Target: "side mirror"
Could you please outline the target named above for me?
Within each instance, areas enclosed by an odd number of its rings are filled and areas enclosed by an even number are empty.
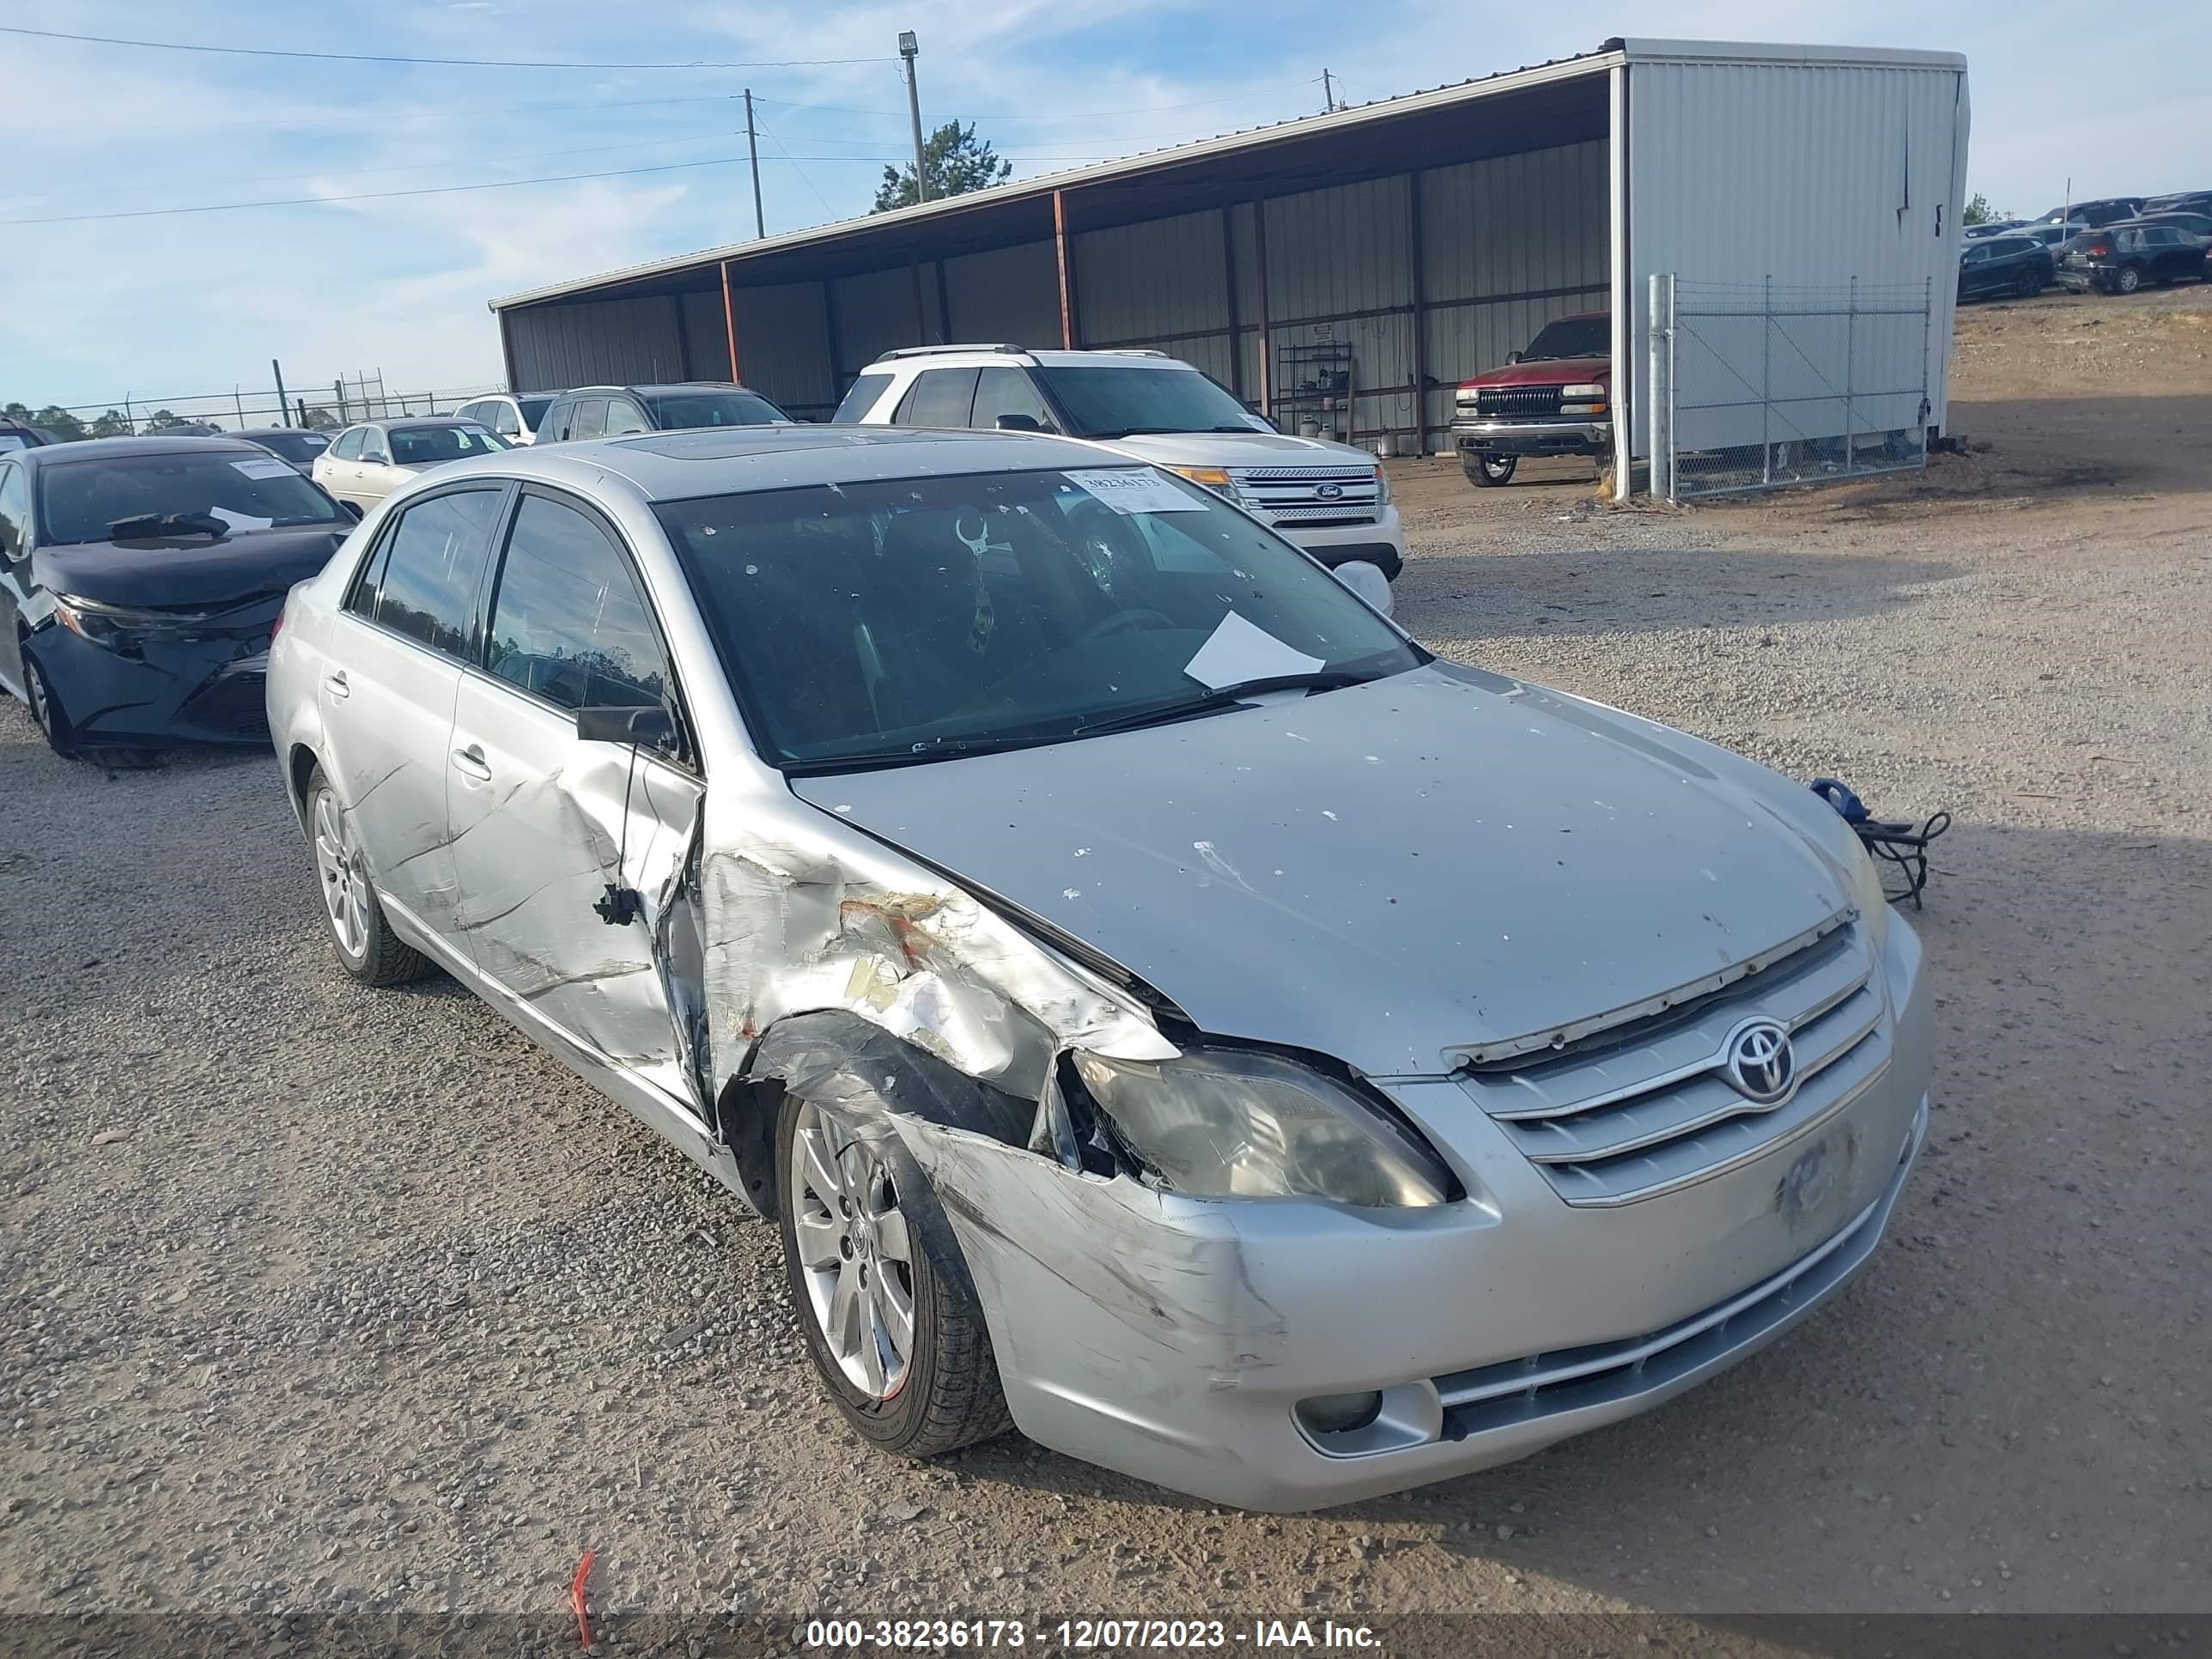
[[[1001,431],[1042,432],[1046,429],[1034,416],[1022,413],[1001,413],[995,417],[994,428]]]
[[[341,508],[357,522],[363,518],[363,510],[358,503],[349,500],[342,500],[338,503]]]
[[[575,711],[576,735],[580,741],[629,744],[658,750],[674,742],[675,724],[666,707],[657,705],[586,707]]]
[[[1519,349],[1509,353],[1506,363],[1510,366],[1519,365],[1523,360],[1523,355]]]
[[[1393,613],[1393,597],[1389,582],[1379,567],[1365,560],[1352,560],[1334,568],[1331,573],[1340,583],[1384,617]]]

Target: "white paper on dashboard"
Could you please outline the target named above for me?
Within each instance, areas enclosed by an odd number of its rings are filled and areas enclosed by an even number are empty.
[[[234,468],[247,477],[259,479],[283,477],[294,473],[290,465],[280,459],[271,458],[267,459],[254,459],[231,462]]]
[[[273,519],[240,514],[218,506],[209,508],[210,514],[223,522],[233,531],[247,531],[266,529],[273,526]]]
[[[1206,510],[1204,499],[1178,486],[1148,467],[1104,471],[1068,471],[1064,474],[1070,481],[1121,514]]]
[[[1324,659],[1300,653],[1231,609],[1206,642],[1185,666],[1184,672],[1211,690],[1261,678],[1315,672],[1325,666]]]

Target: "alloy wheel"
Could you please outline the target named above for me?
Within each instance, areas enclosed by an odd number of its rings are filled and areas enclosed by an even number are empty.
[[[349,960],[359,960],[367,951],[368,934],[368,886],[359,842],[349,817],[343,812],[332,792],[327,787],[315,793],[313,809],[314,855],[325,909],[337,945]]]
[[[790,1195],[795,1241],[810,1309],[844,1380],[874,1401],[894,1399],[908,1381],[915,1346],[914,1244],[890,1169],[874,1150],[811,1103],[802,1106],[791,1142]]]
[[[23,678],[30,712],[40,731],[51,740],[55,734],[53,708],[42,672],[26,653],[22,658]]]

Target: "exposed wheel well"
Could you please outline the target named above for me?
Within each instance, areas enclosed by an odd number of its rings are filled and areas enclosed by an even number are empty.
[[[295,809],[304,810],[305,797],[310,778],[319,759],[307,745],[295,744],[287,757],[286,773]]]

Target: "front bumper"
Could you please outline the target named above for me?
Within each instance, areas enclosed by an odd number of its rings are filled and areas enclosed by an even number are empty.
[[[1256,514],[1278,534],[1308,552],[1329,569],[1356,560],[1377,564],[1387,579],[1395,582],[1403,568],[1406,540],[1401,516],[1395,505],[1381,507],[1372,522],[1319,526],[1270,523],[1264,514]]]
[[[1551,455],[1606,455],[1612,450],[1611,426],[1608,421],[1559,421],[1539,422],[1460,418],[1450,428],[1457,448],[1463,453],[1523,457]]]
[[[221,629],[151,632],[135,637],[118,650],[93,642],[57,623],[40,629],[26,642],[25,649],[37,659],[75,744],[89,746],[150,747],[184,743],[263,746],[268,743],[264,684],[270,629],[284,601],[280,594],[264,605],[224,617]]]
[[[1357,1500],[1504,1463],[1668,1400],[1771,1341],[1826,1298],[1874,1255],[1926,1132],[1932,1001],[1920,979],[1918,944],[1900,918],[1892,928],[1886,966],[1894,1023],[1892,1061],[1880,1079],[1834,1113],[1759,1157],[1685,1189],[1609,1210],[1571,1209],[1513,1147],[1466,1133],[1467,1097],[1448,1079],[1395,1085],[1390,1092],[1437,1142],[1490,1148],[1458,1159],[1471,1200],[1431,1211],[1364,1213],[1302,1200],[1208,1203],[1071,1173],[1018,1148],[897,1120],[950,1212],[985,1312],[1014,1422],[1040,1443],[1207,1500],[1266,1511],[1305,1510]],[[1303,1399],[1379,1390],[1384,1408],[1373,1429],[1310,1437],[1292,1415]],[[1794,1175],[1817,1156],[1841,1173],[1809,1201]]]

